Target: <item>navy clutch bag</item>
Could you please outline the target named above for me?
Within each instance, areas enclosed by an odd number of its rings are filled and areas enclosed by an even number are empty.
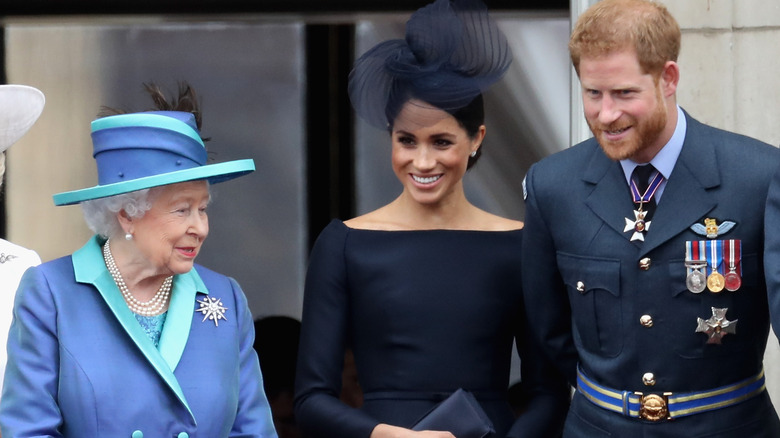
[[[411,430],[420,431],[424,430],[449,431],[458,438],[483,438],[494,432],[493,424],[476,399],[471,393],[463,389],[458,389],[428,412],[413,426]]]

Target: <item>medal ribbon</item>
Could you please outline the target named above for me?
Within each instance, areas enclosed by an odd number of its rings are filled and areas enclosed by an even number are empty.
[[[724,259],[728,261],[728,270],[731,271],[731,267],[735,268],[735,273],[741,277],[741,240],[736,239],[732,239],[727,241],[724,247]]]
[[[697,262],[706,263],[706,250],[705,241],[685,241],[686,249],[686,262]],[[689,276],[694,269],[689,266],[687,269],[687,273]]]
[[[723,261],[723,257],[724,241],[720,240],[714,240],[710,241],[705,241],[707,249],[707,253],[709,253],[710,257],[708,261],[708,264],[712,272],[718,272],[724,275],[725,271],[722,261]]]
[[[649,202],[653,197],[664,178],[660,172],[656,170],[656,171],[646,191],[641,195],[633,179],[631,180],[630,187],[634,202],[635,203],[641,204]]]

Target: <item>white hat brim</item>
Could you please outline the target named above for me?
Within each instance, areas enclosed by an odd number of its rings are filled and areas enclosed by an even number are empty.
[[[29,130],[39,117],[43,110],[45,102],[44,94],[39,90],[33,87],[22,85],[0,85],[0,154],[18,140]]]

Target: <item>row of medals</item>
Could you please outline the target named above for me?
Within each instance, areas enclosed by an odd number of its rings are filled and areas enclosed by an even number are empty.
[[[708,263],[704,260],[685,261],[686,267],[692,269],[686,278],[686,285],[689,291],[697,294],[702,292],[707,289],[714,293],[719,293],[725,289],[733,292],[738,290],[741,285],[741,279],[739,275],[736,271],[736,267],[733,263],[729,267],[729,272],[724,275],[718,272],[716,266],[708,276],[705,274]],[[705,269],[703,273],[701,269]]]
[[[706,270],[709,265],[707,260],[686,260],[684,265],[691,270],[686,277],[686,285],[689,291],[698,294],[707,289],[714,293],[719,293],[725,289],[733,292],[738,290],[741,285],[741,279],[739,275],[736,271],[736,263],[730,263],[729,272],[724,275],[718,272],[717,264],[713,264],[713,269],[709,276],[705,275]],[[626,218],[626,225],[624,232],[630,231],[633,227],[634,233],[630,241],[638,240],[643,241],[644,237],[643,233],[649,228],[650,221],[645,221],[646,212],[642,208],[644,203],[649,201],[652,197],[652,193],[645,201],[646,194],[652,189],[654,194],[654,190],[650,187],[637,199],[638,191],[632,180],[632,192],[634,195],[634,202],[639,204],[639,209],[634,211],[635,217],[635,221]],[[656,180],[650,185],[653,186]]]

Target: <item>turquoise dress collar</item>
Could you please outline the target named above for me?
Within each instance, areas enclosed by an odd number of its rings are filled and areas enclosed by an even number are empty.
[[[192,414],[181,388],[173,372],[176,368],[186,345],[194,313],[197,293],[208,294],[208,290],[195,268],[187,273],[174,276],[170,303],[166,320],[160,339],[159,350],[154,345],[129,309],[108,270],[103,259],[101,248],[105,240],[96,235],[81,248],[75,252],[72,257],[76,281],[80,283],[92,284],[99,292],[123,328],[155,369]]]

